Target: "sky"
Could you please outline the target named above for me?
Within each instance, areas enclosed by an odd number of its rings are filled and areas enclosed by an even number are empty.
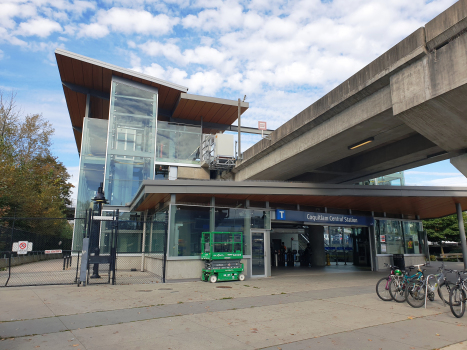
[[[269,129],[275,129],[331,90],[407,36],[453,4],[454,0],[261,0],[244,1],[218,0],[167,0],[163,1],[125,0],[88,1],[84,0],[0,0],[0,90],[7,94],[13,91],[23,114],[40,113],[53,124],[55,131],[52,153],[69,169],[73,183],[77,185],[79,160],[54,54],[55,48],[61,48],[188,87],[190,93],[233,99],[245,96],[251,107],[242,117],[242,125],[256,127],[259,120],[267,121]],[[405,172],[406,185],[467,186],[467,179],[446,160]],[[242,151],[259,141],[258,136],[246,135],[242,137]]]

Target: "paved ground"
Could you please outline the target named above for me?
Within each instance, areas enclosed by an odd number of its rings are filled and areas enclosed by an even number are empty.
[[[358,271],[350,266],[346,271],[344,267],[320,270],[306,270],[294,269],[288,273],[278,271],[276,277],[215,284],[199,282],[117,286],[99,285],[85,287],[67,286],[16,287],[0,289],[0,349],[120,349],[254,349],[259,348],[291,350],[298,349],[434,349],[446,347],[450,350],[467,349],[467,316],[457,320],[438,299],[428,304],[427,309],[414,309],[408,305],[379,301],[374,291],[375,282],[384,274]]]

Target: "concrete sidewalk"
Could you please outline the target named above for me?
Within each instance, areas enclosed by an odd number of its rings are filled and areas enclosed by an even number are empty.
[[[0,312],[0,349],[138,349],[255,349],[259,348],[278,349],[433,349],[449,346],[450,350],[467,349],[467,316],[457,320],[438,298],[425,309],[415,309],[406,304],[380,301],[375,292],[376,281],[384,274],[369,272],[352,272],[344,273],[311,272],[237,282],[211,284],[202,282],[117,286],[104,285],[79,288],[75,286],[18,287],[1,289]]]

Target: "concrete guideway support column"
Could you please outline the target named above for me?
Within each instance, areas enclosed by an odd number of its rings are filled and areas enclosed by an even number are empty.
[[[393,109],[393,113],[408,126],[436,144],[446,152],[458,151],[467,149],[467,135],[465,131],[467,127],[467,72],[465,68],[467,64],[467,34],[463,34],[443,47],[428,54],[421,59],[392,76],[390,80]]]
[[[467,269],[467,247],[465,231],[464,222],[463,218],[461,205],[460,203],[456,203],[457,216],[458,218],[459,230],[461,241],[462,251],[463,255],[464,269]]]
[[[326,257],[325,253],[324,236],[324,226],[308,226],[309,239],[310,243],[311,251],[311,263],[313,267],[321,267],[325,266],[325,261]]]
[[[467,177],[467,154],[463,154],[463,155],[458,156],[450,159],[451,164],[455,167],[466,177]]]

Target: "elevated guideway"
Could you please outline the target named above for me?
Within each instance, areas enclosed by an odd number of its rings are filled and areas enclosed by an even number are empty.
[[[467,172],[467,39],[467,0],[461,0],[403,40],[323,97],[301,112],[244,153],[243,158],[232,171],[236,181],[250,180],[286,180],[325,183],[352,183],[443,160],[448,158],[465,176]]]

